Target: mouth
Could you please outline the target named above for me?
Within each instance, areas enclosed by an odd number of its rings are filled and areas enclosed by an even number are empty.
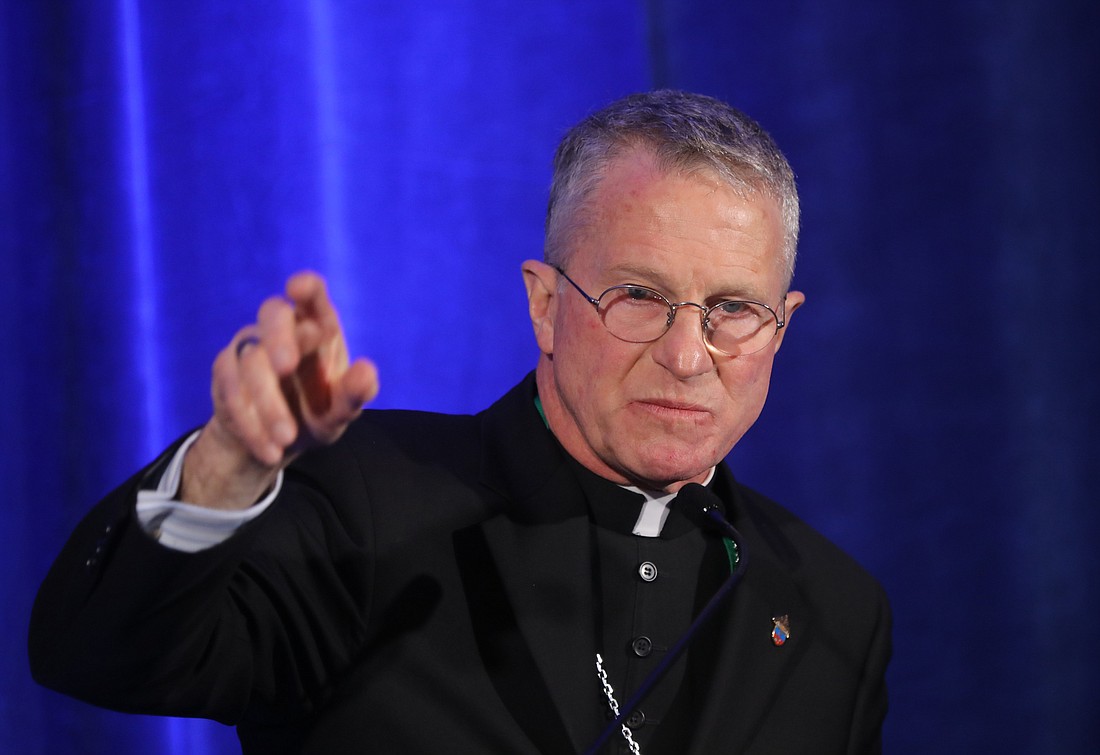
[[[710,411],[704,406],[696,403],[674,400],[656,398],[658,399],[644,399],[634,402],[637,407],[655,416],[663,418],[697,421],[709,415]]]

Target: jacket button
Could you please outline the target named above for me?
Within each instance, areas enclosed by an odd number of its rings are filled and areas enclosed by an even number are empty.
[[[635,710],[623,721],[629,729],[636,729],[641,727],[645,724],[646,718],[644,712],[640,710]]]
[[[658,571],[656,566],[652,562],[646,561],[641,564],[638,568],[638,573],[642,580],[646,582],[653,582],[657,577]]]
[[[639,636],[633,640],[631,647],[635,655],[643,658],[649,656],[653,647],[651,639],[645,636]]]

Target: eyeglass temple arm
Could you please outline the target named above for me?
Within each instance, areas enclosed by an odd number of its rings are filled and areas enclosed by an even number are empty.
[[[599,300],[592,297],[586,292],[575,282],[568,276],[562,268],[558,266],[554,266],[554,269],[567,281],[591,304],[598,309],[599,305]]]

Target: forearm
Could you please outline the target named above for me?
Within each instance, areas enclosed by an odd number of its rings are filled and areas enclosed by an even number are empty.
[[[348,501],[333,501],[300,477],[284,486],[268,511],[222,543],[192,554],[165,548],[142,530],[135,511],[135,500],[144,475],[139,475],[98,504],[75,531],[43,583],[32,616],[29,647],[33,675],[43,685],[101,706],[133,712],[210,717],[231,724],[255,709],[289,715],[308,707],[327,688],[334,670],[345,668],[363,641],[373,567],[361,532],[342,532],[347,519],[336,514],[336,507],[350,505]],[[368,504],[361,489],[347,495],[357,508]]]
[[[242,538],[198,554],[181,553],[161,546],[141,529],[134,514],[134,502],[142,474],[109,495],[81,522],[55,562],[41,588],[32,613],[29,642],[32,673],[44,685],[103,706],[132,711],[159,712],[157,700],[166,700],[180,715],[200,702],[177,699],[181,690],[158,689],[178,672],[201,673],[193,660],[234,632],[226,632],[226,616],[211,609],[231,578],[245,545]],[[225,683],[213,691],[206,714],[223,716],[247,695]],[[247,658],[218,652],[228,664],[247,663]],[[248,677],[225,667],[225,679]]]

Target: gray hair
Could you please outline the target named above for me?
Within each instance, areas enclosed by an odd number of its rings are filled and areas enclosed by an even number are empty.
[[[772,138],[752,118],[720,101],[707,96],[671,90],[660,90],[628,96],[585,118],[565,135],[554,156],[554,170],[546,219],[544,255],[548,264],[564,264],[577,218],[585,200],[597,186],[609,162],[632,148],[642,147],[651,150],[663,170],[695,170],[707,167],[741,194],[761,193],[775,200],[779,206],[784,229],[783,261],[788,285],[793,274],[799,231],[799,202],[793,171]]]

